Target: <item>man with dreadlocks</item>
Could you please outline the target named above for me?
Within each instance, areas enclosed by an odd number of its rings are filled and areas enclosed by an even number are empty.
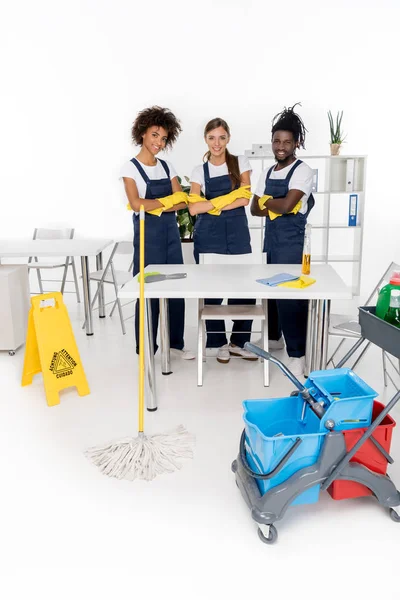
[[[267,253],[267,263],[272,264],[301,264],[305,229],[307,217],[315,202],[311,193],[312,185],[312,169],[296,157],[295,151],[300,147],[305,148],[305,137],[306,129],[301,118],[294,112],[295,104],[275,116],[272,122],[272,149],[277,163],[261,174],[251,206],[251,213],[256,216],[266,217],[264,244],[263,250]],[[308,304],[307,300],[268,300],[269,349],[280,349],[284,347],[283,334],[288,355],[291,359],[288,366],[293,373],[300,378],[304,375],[306,335]]]

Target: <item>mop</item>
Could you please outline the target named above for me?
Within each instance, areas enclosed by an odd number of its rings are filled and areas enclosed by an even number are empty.
[[[144,434],[144,382],[145,376],[144,353],[144,285],[145,281],[144,272],[144,209],[141,205],[140,214],[140,263],[139,342],[139,429],[137,438],[126,438],[101,446],[90,448],[84,453],[100,470],[103,474],[120,479],[126,479],[130,480],[139,479],[151,480],[162,473],[174,471],[181,468],[180,459],[193,457],[194,436],[187,432],[182,425],[178,426],[175,431],[168,434],[157,434],[150,436]]]

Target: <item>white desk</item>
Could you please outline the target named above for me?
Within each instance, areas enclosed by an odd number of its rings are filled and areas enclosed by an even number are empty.
[[[0,240],[0,258],[15,258],[35,256],[46,257],[81,257],[86,329],[86,335],[93,335],[91,301],[90,296],[89,273],[89,257],[96,256],[96,266],[97,270],[103,269],[102,255],[102,251],[114,241],[110,239],[90,239],[86,240],[80,239],[33,240],[17,239],[11,240]],[[99,316],[104,318],[104,298],[102,293],[100,293],[99,304]]]
[[[267,299],[299,299],[309,300],[306,361],[307,372],[326,368],[330,303],[334,299],[346,300],[352,298],[351,291],[331,266],[326,264],[312,265],[312,277],[316,278],[316,283],[303,289],[272,287],[257,283],[257,279],[266,278],[282,272],[300,275],[302,265],[148,265],[146,272],[158,271],[164,274],[183,272],[187,273],[187,279],[169,280],[144,285],[147,309],[147,317],[150,306],[149,298],[160,298],[160,329],[163,373],[170,373],[167,299],[172,298],[250,298],[261,299],[266,307]],[[155,390],[154,365],[151,343],[148,345],[147,360],[150,394],[147,405],[150,410],[155,410],[157,406]],[[139,297],[139,285],[136,277],[119,291],[119,298],[135,299]],[[151,319],[147,318],[148,327],[151,327]]]

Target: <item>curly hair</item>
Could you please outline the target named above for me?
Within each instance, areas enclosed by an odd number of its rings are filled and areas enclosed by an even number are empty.
[[[272,131],[271,129],[272,136],[276,131],[281,130],[288,131],[292,133],[295,142],[305,149],[305,145],[306,129],[302,120],[294,111],[294,109],[297,105],[301,106],[300,102],[288,108],[285,107],[283,111],[275,116],[272,121]]]
[[[147,129],[154,126],[162,127],[167,131],[168,137],[166,144],[166,147],[171,147],[176,140],[182,130],[179,121],[175,116],[168,108],[164,108],[157,106],[153,106],[139,112],[132,126],[132,139],[134,144],[138,145],[142,145],[142,138]]]

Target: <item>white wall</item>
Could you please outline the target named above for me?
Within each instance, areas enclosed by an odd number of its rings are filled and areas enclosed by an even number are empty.
[[[232,131],[231,150],[241,152],[255,142],[269,142],[271,118],[285,106],[302,101],[301,114],[308,129],[307,153],[328,153],[329,132],[326,111],[343,110],[347,143],[342,153],[368,154],[367,204],[362,291],[366,293],[390,259],[400,260],[400,218],[398,185],[391,183],[389,165],[396,164],[400,133],[398,77],[399,67],[398,30],[400,7],[398,0],[337,0],[329,5],[318,0],[271,2],[267,0],[204,0],[195,3],[182,0],[135,2],[131,0],[71,0],[67,2],[17,0],[3,9],[0,22],[1,80],[2,84],[0,120],[0,195],[3,212],[0,222],[0,237],[29,236],[35,224],[74,223],[78,234],[118,236],[131,230],[130,217],[123,207],[121,186],[117,180],[119,165],[137,152],[130,144],[130,128],[137,112],[152,103],[170,107],[181,120],[184,131],[170,157],[181,175],[188,174],[204,153],[202,130],[206,120],[218,115],[228,120]]]

